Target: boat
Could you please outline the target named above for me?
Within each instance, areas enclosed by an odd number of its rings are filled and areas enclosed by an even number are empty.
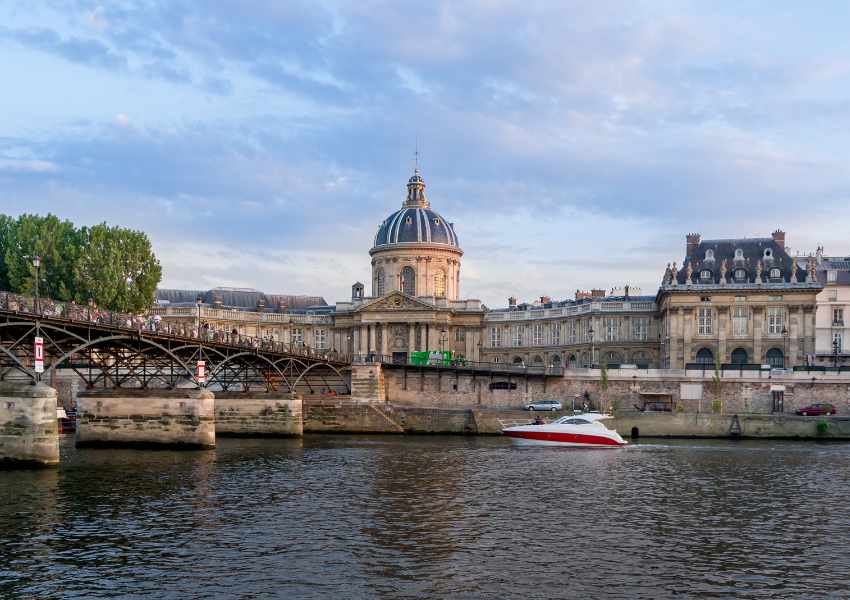
[[[550,423],[541,422],[504,427],[502,431],[504,435],[510,438],[512,442],[518,445],[540,445],[573,447],[616,448],[624,446],[627,442],[614,430],[608,429],[601,421],[614,417],[598,413],[581,413],[562,417]]]

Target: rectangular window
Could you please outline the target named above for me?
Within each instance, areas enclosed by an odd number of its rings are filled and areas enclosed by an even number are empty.
[[[713,313],[712,308],[702,307],[698,309],[698,334],[702,336],[708,336],[713,335]]]
[[[842,332],[833,332],[833,343],[832,350],[833,352],[837,351],[839,353],[843,352],[843,337]]]
[[[326,350],[328,346],[327,347],[328,337],[328,329],[314,329],[314,347],[319,350]]]
[[[837,271],[835,270],[828,270],[827,273],[827,281],[830,282],[836,282],[837,280]]]
[[[532,330],[533,332],[533,345],[543,345],[543,323],[535,323]]]
[[[490,327],[490,347],[501,347],[501,334],[502,332],[500,327]]]
[[[551,344],[556,345],[560,345],[561,341],[561,322],[553,322],[551,328]]]
[[[844,322],[843,317],[843,308],[833,308],[833,325],[838,325],[843,326]]]
[[[464,342],[465,340],[465,329],[461,327],[460,328],[456,328],[456,341],[459,342]]]
[[[785,309],[781,307],[770,307],[768,310],[768,335],[781,335],[785,327]]]
[[[573,344],[577,343],[577,333],[578,329],[577,320],[573,319],[568,323],[569,331],[569,343]]]
[[[619,320],[616,318],[608,317],[604,319],[603,325],[605,337],[605,341],[619,341]]]
[[[514,326],[512,329],[512,345],[515,347],[522,346],[523,339],[522,330],[522,326]]]
[[[304,345],[303,329],[299,328],[293,328],[291,331],[291,343],[292,345],[300,347]]]
[[[733,307],[732,320],[733,336],[738,337],[744,337],[748,336],[748,308],[745,306],[737,306]]]
[[[633,340],[638,341],[646,341],[648,336],[648,326],[649,320],[646,318],[636,318],[632,320],[633,324]]]

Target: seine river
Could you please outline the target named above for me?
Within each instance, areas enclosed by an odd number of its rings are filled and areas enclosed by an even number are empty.
[[[841,598],[850,597],[850,445],[782,442],[643,442],[621,450],[515,449],[499,437],[308,436],[302,440],[220,440],[217,450],[196,452],[77,450],[64,438],[62,464],[57,470],[0,473],[0,597],[7,598],[675,598]]]

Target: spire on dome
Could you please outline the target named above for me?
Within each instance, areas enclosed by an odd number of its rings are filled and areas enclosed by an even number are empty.
[[[425,195],[425,183],[418,168],[415,168],[413,176],[409,180],[407,186],[408,191],[406,199],[402,207],[410,207],[429,208],[430,204]]]

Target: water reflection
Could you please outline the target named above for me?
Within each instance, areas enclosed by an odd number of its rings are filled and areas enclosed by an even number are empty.
[[[198,452],[77,450],[64,441],[60,469],[0,473],[0,597],[164,598],[292,596],[301,598],[568,597],[659,598],[671,597],[740,598],[842,597],[850,540],[846,534],[849,446],[796,443],[640,443],[618,451],[572,451],[560,449],[513,449],[501,438],[314,436],[298,440],[221,440],[218,449]]]

